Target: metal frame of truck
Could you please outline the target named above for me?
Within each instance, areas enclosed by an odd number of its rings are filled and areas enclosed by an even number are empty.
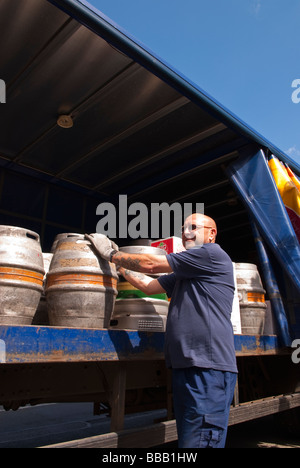
[[[267,160],[270,155],[276,156],[299,175],[300,169],[296,163],[183,76],[171,68],[86,2],[78,0],[19,0],[17,9],[7,0],[0,0],[0,34],[3,52],[0,62],[1,78],[6,84],[6,102],[0,105],[0,122],[3,132],[0,141],[0,223],[27,227],[40,233],[43,251],[48,251],[56,233],[64,232],[94,232],[97,220],[96,207],[101,202],[117,203],[119,193],[127,194],[129,202],[204,202],[208,213],[215,218],[220,229],[220,243],[235,261],[254,261],[258,266],[271,304],[275,322],[273,333],[258,335],[234,335],[239,369],[239,381],[230,416],[230,425],[299,407],[299,364],[292,363],[293,341],[300,337],[299,272],[299,244],[268,168]],[[148,447],[177,439],[173,417],[170,377],[164,365],[163,349],[164,333],[129,330],[84,329],[43,326],[10,326],[0,325],[0,403],[7,409],[50,401],[93,401],[96,411],[107,411],[111,417],[111,433],[59,445],[75,447]],[[124,413],[156,408],[167,408],[167,421],[137,430],[123,430]],[[71,119],[71,128],[63,128],[58,121],[62,115]]]

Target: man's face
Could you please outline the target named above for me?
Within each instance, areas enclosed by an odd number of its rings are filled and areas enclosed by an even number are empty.
[[[184,246],[187,250],[192,248],[196,246],[200,246],[204,244],[209,242],[209,236],[211,232],[211,226],[207,226],[207,221],[205,221],[205,217],[198,215],[193,214],[186,219],[183,227],[182,234],[182,241]]]

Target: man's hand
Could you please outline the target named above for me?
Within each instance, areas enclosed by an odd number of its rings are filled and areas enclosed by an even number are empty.
[[[119,250],[117,245],[106,236],[102,234],[98,233],[93,233],[95,234],[85,234],[85,238],[89,241],[90,241],[93,246],[99,255],[103,258],[108,261],[111,261],[111,255],[114,251],[118,251]]]

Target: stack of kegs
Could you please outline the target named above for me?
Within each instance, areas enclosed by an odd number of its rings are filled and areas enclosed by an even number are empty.
[[[125,329],[151,331],[165,331],[169,303],[166,294],[148,296],[117,275],[116,265],[103,259],[93,251],[93,247],[82,234],[72,233],[63,233],[56,236],[50,253],[42,253],[39,235],[33,231],[19,227],[1,225],[0,232],[0,325],[47,325],[68,327]],[[240,310],[242,333],[251,335],[262,334],[264,330],[266,309],[265,294],[257,266],[249,263],[235,263],[236,276]],[[125,247],[120,247],[120,251],[133,254],[142,254],[167,255],[164,250],[148,245],[133,245]],[[151,275],[155,278],[160,275]]]

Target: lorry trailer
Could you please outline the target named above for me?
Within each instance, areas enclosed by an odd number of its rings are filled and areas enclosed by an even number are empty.
[[[299,234],[271,170],[274,161],[299,180],[300,166],[261,135],[170,66],[84,0],[18,0],[17,4],[8,0],[0,0],[0,34],[2,49],[0,60],[1,83],[5,83],[5,96],[0,105],[0,225],[24,228],[38,234],[42,252],[50,253],[56,236],[62,233],[93,233],[99,221],[99,205],[110,204],[120,209],[120,195],[132,207],[139,203],[151,210],[153,204],[204,204],[206,214],[215,219],[218,227],[218,242],[236,264],[256,265],[264,292],[262,301],[266,317],[262,328],[253,332],[237,330],[234,336],[239,373],[229,424],[236,424],[272,414],[285,415],[294,430],[299,430],[300,382],[300,257]],[[176,440],[177,436],[172,406],[172,391],[169,371],[164,362],[164,331],[136,328],[54,326],[44,321],[27,324],[20,322],[8,323],[0,320],[0,404],[7,410],[50,402],[93,402],[95,415],[104,412],[111,418],[111,432],[55,445],[66,447],[149,447]],[[166,420],[141,428],[124,430],[124,414],[166,408]],[[115,240],[121,247],[131,244],[130,233],[117,230]],[[4,266],[0,265],[0,287],[6,281]],[[140,237],[153,238],[151,231]],[[156,239],[165,237],[158,231]]]

